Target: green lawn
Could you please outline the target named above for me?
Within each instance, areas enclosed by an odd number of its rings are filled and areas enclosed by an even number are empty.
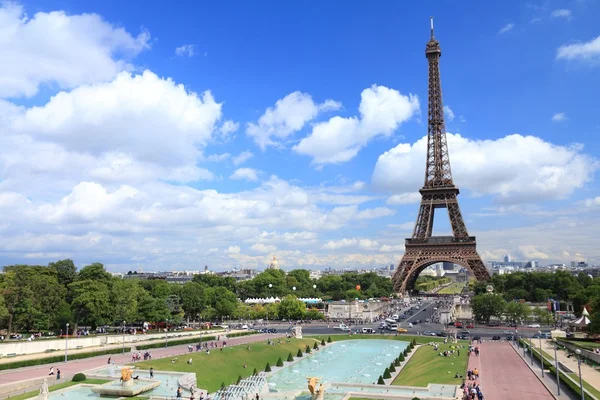
[[[584,380],[583,383],[585,389],[591,393],[595,397],[600,399],[600,391],[599,391],[594,387]],[[579,378],[578,374],[574,373],[569,373],[571,374],[566,374],[569,375],[576,383],[577,381],[577,387],[579,387]]]
[[[595,351],[596,348],[600,348],[600,343],[596,342],[589,342],[573,340],[565,340],[565,344],[566,343],[572,344],[587,350]]]
[[[350,340],[361,339],[372,339],[395,340],[405,341],[410,342],[415,338],[417,344],[426,344],[432,342],[443,342],[444,338],[439,337],[421,336],[401,334],[397,336],[393,334],[388,335],[370,334],[359,334],[350,336],[350,335],[341,334],[339,335],[323,335],[311,336],[309,337],[314,338],[320,341],[323,340],[327,341],[330,336],[332,341]],[[467,341],[458,341],[466,345]]]
[[[264,370],[268,361],[273,368],[280,356],[284,362],[290,351],[295,359],[298,349],[304,350],[307,344],[311,346],[315,343],[314,339],[293,339],[289,342],[282,338],[282,343],[267,346],[266,342],[257,342],[250,345],[250,350],[244,345],[226,347],[223,351],[214,350],[209,353],[201,352],[180,355],[173,364],[171,359],[163,359],[144,361],[135,364],[138,368],[145,369],[153,368],[160,371],[195,372],[197,379],[197,387],[212,392],[217,391],[223,382],[226,386],[236,382],[239,375],[243,378],[250,376],[255,368],[260,372]],[[192,358],[192,365],[187,364],[188,358]],[[245,362],[248,368],[243,368]]]
[[[103,384],[109,382],[109,380],[95,379],[87,379],[82,382],[76,382],[68,381],[53,385],[48,387],[50,392],[59,390],[65,388],[80,384]],[[30,391],[10,398],[10,400],[25,400],[34,397],[39,394],[39,388],[34,391]]]
[[[533,339],[533,343],[531,338],[529,338],[524,340],[527,345],[533,345],[534,351],[538,350],[538,353],[540,349],[539,346],[539,339]],[[545,358],[549,360],[554,360],[554,357],[548,353],[544,350],[542,350],[543,353]],[[544,343],[545,339],[543,339]],[[543,342],[542,345],[543,347]]]
[[[440,344],[438,351],[434,351],[432,346],[423,346],[419,348],[409,361],[403,368],[392,384],[396,385],[425,387],[430,383],[441,384],[452,384],[457,385],[461,384],[463,379],[459,379],[454,378],[457,372],[464,377],[466,374],[468,359],[468,352],[466,348],[461,348],[461,356],[454,355],[447,357],[439,356],[439,353],[451,348],[450,344],[446,345]]]
[[[465,285],[465,283],[454,282],[447,286],[447,287],[443,288],[436,293],[440,294],[460,294],[462,291]]]

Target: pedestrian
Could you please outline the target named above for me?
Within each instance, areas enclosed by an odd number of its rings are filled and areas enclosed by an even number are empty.
[[[50,367],[49,370],[49,375],[54,375],[54,367]]]
[[[154,374],[154,371],[152,367],[151,367],[149,371],[150,375],[150,378],[153,378]]]
[[[182,398],[182,388],[180,387],[178,387],[177,391],[176,398]]]
[[[108,360],[107,364],[111,364],[111,357],[109,357]]]
[[[61,373],[60,369],[57,369],[57,373],[56,377],[57,375],[57,380],[60,380]]]

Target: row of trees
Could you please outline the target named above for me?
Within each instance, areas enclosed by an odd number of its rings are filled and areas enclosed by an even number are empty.
[[[471,302],[475,316],[482,321],[488,321],[492,317],[499,318],[503,317],[510,321],[525,320],[531,317],[545,323],[551,323],[555,315],[544,307],[530,311],[530,308],[520,303],[520,299],[531,302],[545,302],[550,299],[559,302],[561,311],[567,311],[567,304],[572,304],[575,315],[580,316],[584,306],[590,311],[592,323],[588,327],[588,332],[595,333],[600,333],[600,277],[593,278],[584,272],[574,275],[567,271],[557,271],[553,273],[537,272],[526,273],[520,272],[504,275],[494,275],[489,282],[481,282],[475,283],[473,288],[476,294]],[[486,295],[486,287],[490,283],[494,289],[494,295]]]
[[[511,323],[518,323],[533,319],[542,323],[551,324],[554,320],[553,313],[542,307],[538,307],[532,308],[528,305],[524,303],[515,301],[508,302],[501,296],[497,294],[491,294],[487,293],[477,295],[472,298],[471,303],[472,311],[474,316],[477,321],[488,323],[492,317],[504,320]]]
[[[184,320],[209,321],[225,318],[284,318],[288,319],[319,318],[321,314],[314,310],[306,310],[306,306],[296,297],[320,297],[326,300],[349,300],[388,296],[393,292],[390,279],[372,273],[362,274],[349,273],[337,276],[325,276],[318,280],[311,279],[308,270],[296,270],[286,273],[276,270],[267,270],[249,281],[236,282],[233,278],[225,278],[214,275],[196,275],[192,281],[182,285],[161,280],[122,279],[114,277],[99,263],[94,263],[77,270],[72,260],[61,260],[45,266],[31,265],[4,266],[4,273],[0,275],[0,327],[10,332],[25,331],[59,330],[69,323],[73,326],[82,325],[94,327],[105,325],[120,325],[124,320],[129,324],[143,321],[179,323]],[[280,304],[248,306],[239,301],[251,297],[272,297],[283,298]]]

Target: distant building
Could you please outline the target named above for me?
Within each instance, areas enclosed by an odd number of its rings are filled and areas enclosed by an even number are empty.
[[[273,256],[273,258],[268,268],[271,269],[278,270],[280,269],[279,264],[275,256]]]
[[[442,265],[442,269],[445,271],[451,271],[455,269],[454,264],[450,262],[443,262]]]
[[[504,263],[509,263],[511,262],[511,258],[510,254],[506,254],[504,257]]]

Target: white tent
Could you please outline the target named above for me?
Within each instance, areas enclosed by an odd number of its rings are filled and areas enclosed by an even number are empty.
[[[591,323],[591,320],[589,318],[589,313],[585,307],[584,307],[582,312],[582,316],[580,318],[573,322],[573,325],[584,326],[586,326]]]

